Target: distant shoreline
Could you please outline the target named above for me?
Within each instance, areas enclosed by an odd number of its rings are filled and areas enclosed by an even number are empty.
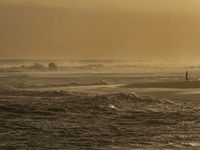
[[[147,83],[140,83],[130,84],[122,86],[122,87],[133,88],[170,88],[183,89],[196,88],[200,88],[200,81],[193,81],[183,82],[185,81],[179,82],[181,81],[177,82],[177,81],[175,82],[157,82],[149,83],[151,82]]]

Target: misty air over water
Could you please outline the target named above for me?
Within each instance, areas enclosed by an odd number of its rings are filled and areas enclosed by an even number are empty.
[[[0,149],[67,149],[71,150],[80,149],[92,149],[96,150],[109,149],[117,150],[144,149],[200,149],[200,116],[199,103],[200,91],[196,88],[181,88],[182,85],[178,88],[168,87],[148,87],[147,83],[162,85],[161,83],[169,84],[198,84],[200,77],[200,64],[189,62],[170,62],[134,61],[77,61],[7,60],[0,60],[0,67]],[[189,81],[185,83],[185,72],[189,71]],[[139,85],[143,87],[137,87]]]

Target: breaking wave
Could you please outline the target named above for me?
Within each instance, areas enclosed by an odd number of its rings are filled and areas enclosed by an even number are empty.
[[[51,62],[46,65],[39,63],[35,63],[31,65],[27,65],[13,66],[5,68],[0,68],[0,73],[13,72],[38,72],[55,71],[59,71],[57,70],[64,71],[74,71],[91,70],[91,71],[93,70],[95,71],[96,70],[104,68],[104,65],[102,64],[92,64],[80,66],[81,65],[75,66],[74,65],[68,66],[60,66],[55,63]]]
[[[55,71],[59,68],[58,67],[55,63],[50,63],[49,62],[48,67],[42,64],[38,63],[35,63],[31,65],[26,66],[28,65],[22,65],[18,67],[13,67],[15,66],[6,68],[0,68],[0,72],[4,73],[9,72],[24,72],[29,71],[42,72],[51,71]]]

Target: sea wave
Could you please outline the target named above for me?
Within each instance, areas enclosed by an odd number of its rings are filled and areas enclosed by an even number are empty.
[[[0,73],[13,72],[39,72],[56,71],[78,71],[89,70],[93,71],[104,68],[104,65],[102,64],[96,64],[80,65],[66,65],[68,66],[59,65],[55,64],[57,63],[51,62],[47,64],[45,64],[37,63],[37,62],[30,65],[25,65],[15,66],[11,66],[4,68],[0,68]]]
[[[80,86],[90,86],[105,85],[110,85],[110,83],[104,80],[98,80],[100,81],[85,83],[79,83],[73,82],[62,84],[52,84],[48,83],[50,84],[45,84],[41,85],[40,83],[40,85],[36,84],[29,84],[25,83],[16,85],[13,86],[16,88],[48,88],[52,87],[50,88],[57,87],[65,87]]]
[[[26,66],[28,65],[15,66],[4,68],[0,68],[0,72],[2,73],[17,72],[31,72],[29,71],[34,72],[44,72],[48,71],[57,70],[57,65],[53,63],[49,63],[49,66],[47,67],[44,65],[39,63],[35,63],[31,65]]]
[[[79,92],[59,91],[51,90],[45,91],[21,90],[9,87],[1,87],[0,90],[0,121],[1,139],[3,139],[4,144],[0,146],[1,149],[6,149],[10,144],[10,139],[12,139],[12,149],[23,149],[24,145],[35,149],[47,148],[58,149],[133,149],[137,148],[142,149],[180,149],[188,149],[187,143],[198,143],[199,136],[198,132],[200,123],[199,116],[199,111],[190,105],[174,103],[167,100],[163,100],[155,98],[142,98],[133,93],[100,94]],[[191,144],[191,149],[199,148],[198,144]],[[48,142],[53,141],[57,144],[52,145]],[[21,138],[24,142],[18,144]]]
[[[192,106],[188,106],[177,104],[172,101],[149,97],[140,97],[138,96],[134,93],[125,93],[105,94],[94,94],[82,92],[72,92],[65,90],[24,90],[26,89],[21,90],[17,88],[11,87],[5,87],[1,86],[0,89],[0,95],[3,96],[23,96],[44,97],[69,97],[67,96],[74,97],[79,97],[79,99],[89,99],[89,101],[95,102],[106,103],[106,106],[109,108],[123,111],[124,110],[144,111],[145,112],[149,111],[150,112],[160,112],[158,111],[165,112],[175,112],[185,110],[193,109],[193,107]]]

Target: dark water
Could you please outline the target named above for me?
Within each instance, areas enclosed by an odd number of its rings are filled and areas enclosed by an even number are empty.
[[[106,94],[90,94],[78,92],[56,91],[37,91],[9,89],[1,89],[0,95],[0,149],[67,149],[71,150],[94,149],[98,150],[107,149],[121,150],[126,149],[177,149],[200,149],[200,115],[199,110],[188,104],[176,103],[164,100],[145,98],[140,98],[134,94],[128,93]]]
[[[0,62],[0,150],[7,150],[50,149],[54,150],[58,149],[81,150],[123,150],[140,149],[153,150],[168,149],[189,150],[200,149],[200,113],[198,107],[194,103],[190,103],[191,94],[183,94],[178,100],[173,102],[162,99],[163,95],[158,89],[161,99],[142,96],[143,98],[131,93],[121,93],[136,90],[132,89],[113,88],[114,85],[121,85],[133,83],[144,82],[179,81],[184,80],[185,70],[189,71],[191,80],[199,80],[199,65],[192,67],[189,65],[170,63],[164,63],[128,61],[53,61],[55,63],[53,68],[49,66],[52,61],[5,60]],[[149,89],[139,91],[146,95],[149,91]],[[174,93],[184,92],[171,89]],[[197,94],[195,101],[199,104]],[[183,101],[183,96],[187,96],[187,99]],[[195,88],[192,92],[198,92]],[[169,98],[174,95],[169,95]]]

